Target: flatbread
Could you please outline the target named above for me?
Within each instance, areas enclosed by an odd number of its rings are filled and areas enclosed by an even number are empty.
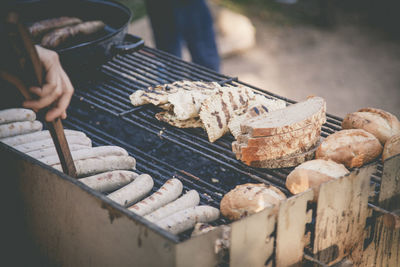
[[[196,118],[192,118],[185,120],[180,120],[175,117],[173,113],[172,115],[170,112],[163,111],[158,113],[155,116],[158,120],[163,121],[175,127],[182,128],[204,128],[202,121],[198,117]]]

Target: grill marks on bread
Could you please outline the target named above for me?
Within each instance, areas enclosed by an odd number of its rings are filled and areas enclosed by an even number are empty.
[[[208,135],[209,141],[213,142],[229,131],[228,124],[231,118],[235,116],[235,114],[241,114],[247,109],[249,101],[254,95],[250,88],[242,87],[237,88],[231,87],[224,87],[219,89],[217,93],[212,97],[209,98],[204,101],[200,109],[200,116]]]
[[[256,95],[250,88],[242,86],[232,86],[228,85],[222,86],[215,82],[203,82],[180,81],[170,84],[161,85],[142,90],[138,90],[130,95],[131,103],[135,106],[147,104],[157,105],[167,111],[155,114],[157,119],[168,123],[179,128],[200,127],[205,128],[210,142],[213,142],[222,136],[230,130],[229,123],[237,117],[245,113],[249,108],[254,106],[255,111],[251,113],[252,117],[267,111],[285,107],[285,102],[281,100],[269,99],[263,95]],[[240,127],[240,121],[236,121],[232,126],[237,131]],[[246,119],[246,116],[241,119]]]

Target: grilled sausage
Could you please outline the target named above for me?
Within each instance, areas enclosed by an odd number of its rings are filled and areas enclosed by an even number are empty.
[[[92,175],[103,172],[115,170],[131,170],[135,169],[136,164],[136,160],[132,157],[128,156],[122,156],[108,155],[110,156],[105,156],[93,158],[89,158],[80,160],[75,160],[74,162],[77,172],[77,176],[82,177]],[[62,170],[61,164],[57,164],[52,166],[61,172]]]
[[[28,29],[31,34],[34,38],[36,38],[54,29],[72,25],[77,24],[82,22],[79,18],[73,17],[60,17],[56,18],[53,18],[39,21],[32,24]]]
[[[50,147],[28,152],[26,154],[36,159],[38,159],[52,155],[54,156],[57,155],[57,152],[54,146]],[[74,151],[85,149],[86,149],[90,146],[85,145],[73,144],[69,144],[69,148],[71,152]]]
[[[107,192],[112,191],[129,183],[133,181],[139,175],[136,173],[131,171],[119,170],[114,171],[106,172],[95,175],[79,179],[83,183],[94,190],[101,192]]]
[[[85,35],[89,35],[101,30],[106,26],[102,21],[90,21],[84,22],[79,24],[58,29],[48,33],[42,38],[41,44],[42,46],[50,49],[55,48],[68,41],[75,37]]]
[[[71,152],[71,153],[73,160],[79,160],[104,156],[114,155],[117,156],[128,156],[128,152],[124,149],[120,147],[116,146],[100,146],[98,147],[88,148],[81,150]],[[58,155],[53,155],[39,159],[44,163],[49,165],[53,165],[60,164],[60,161]]]
[[[198,205],[200,201],[199,193],[195,190],[191,190],[176,200],[164,206],[145,216],[144,217],[148,220],[152,222],[158,221],[168,216],[177,212],[188,208],[193,207]]]
[[[27,143],[20,145],[14,146],[14,148],[20,151],[25,153],[33,151],[51,147],[54,147],[54,143],[52,139],[44,139],[46,140],[34,141],[36,142]],[[66,136],[66,137],[68,144],[77,144],[84,145],[88,147],[91,147],[91,141],[88,137],[74,136]]]
[[[52,137],[51,136],[48,130],[43,130],[45,131],[39,131],[35,132],[11,137],[0,139],[0,141],[10,146],[15,146],[27,143],[29,143],[46,139],[50,139]],[[64,132],[65,132],[65,136],[77,136],[86,137],[85,133],[78,131],[65,129]]]
[[[13,122],[22,121],[34,121],[36,118],[36,113],[29,109],[17,108],[14,108],[10,109],[0,110],[0,124],[5,124]]]
[[[154,182],[152,178],[147,174],[140,175],[132,182],[118,190],[106,196],[112,200],[123,206],[126,206],[132,203],[136,202],[142,198],[153,188]]]
[[[164,185],[156,192],[150,196],[128,208],[130,210],[134,212],[139,215],[143,216],[150,213],[160,207],[174,200],[181,194],[183,187],[182,183],[178,179],[175,178],[167,180]]]
[[[0,125],[0,138],[4,138],[29,133],[42,130],[42,123],[39,121],[24,121],[20,122],[14,122],[6,124]]]
[[[205,206],[197,206],[193,207],[180,211],[161,220],[155,223],[161,228],[164,229],[173,234],[178,234],[193,227],[196,223],[201,222],[205,223],[206,222],[210,222],[218,219],[219,215],[219,210],[213,207],[204,205]]]

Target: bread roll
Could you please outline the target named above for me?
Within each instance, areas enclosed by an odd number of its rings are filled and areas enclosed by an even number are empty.
[[[380,155],[382,151],[382,147],[378,139],[370,133],[361,129],[351,129],[349,130],[341,130],[327,137],[317,149],[315,159],[321,159],[332,160],[338,163],[344,164],[347,168],[360,167],[367,163],[372,161]]]
[[[221,201],[220,206],[221,213],[226,217],[232,220],[236,220],[251,214],[257,213],[267,207],[271,207],[280,203],[281,200],[286,199],[286,196],[278,189],[274,187],[263,184],[253,184],[249,183],[236,186],[236,187],[225,195]]]
[[[378,138],[382,145],[392,136],[400,133],[400,123],[396,116],[388,112],[384,111],[380,109],[372,108],[363,108],[353,113],[347,114],[342,123],[342,129],[363,129],[368,132],[372,134]]]
[[[320,184],[333,179],[336,179],[345,175],[349,172],[343,164],[339,164],[333,161],[329,160],[316,159],[316,160],[307,161],[296,167],[287,177],[286,182],[286,186],[291,193],[296,194],[303,192],[309,188],[313,188],[315,193],[313,198],[316,200],[318,196],[319,192],[319,188]]]
[[[389,139],[386,142],[383,149],[382,156],[382,160],[384,161],[388,158],[398,154],[400,154],[400,134],[393,136]]]

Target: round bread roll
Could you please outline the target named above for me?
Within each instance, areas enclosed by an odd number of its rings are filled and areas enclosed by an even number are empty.
[[[400,154],[400,134],[393,136],[385,143],[382,154],[382,161],[384,161],[388,158],[398,154]]]
[[[361,129],[351,129],[347,130],[343,130],[336,132],[325,139],[317,149],[315,159],[321,159],[332,160],[338,163],[344,164],[348,168],[360,167],[365,164],[372,161],[380,155],[382,151],[382,147],[378,139],[370,133]]]
[[[343,164],[340,164],[330,160],[314,159],[303,163],[295,168],[287,177],[286,182],[286,186],[291,193],[296,194],[303,192],[312,187],[314,191],[314,200],[318,198],[320,184],[343,176],[349,173],[349,169],[348,171]]]
[[[363,129],[368,132],[372,134],[378,138],[382,145],[392,136],[400,133],[400,123],[396,116],[388,112],[384,111],[380,109],[372,108],[365,108],[358,110],[358,112],[351,113],[346,115],[342,123],[342,129]]]
[[[249,183],[236,186],[236,187],[225,195],[221,201],[220,206],[220,210],[223,215],[231,220],[236,220],[251,214],[257,213],[267,207],[271,207],[280,203],[281,200],[286,199],[286,196],[278,189],[274,187],[263,184],[255,184]]]

